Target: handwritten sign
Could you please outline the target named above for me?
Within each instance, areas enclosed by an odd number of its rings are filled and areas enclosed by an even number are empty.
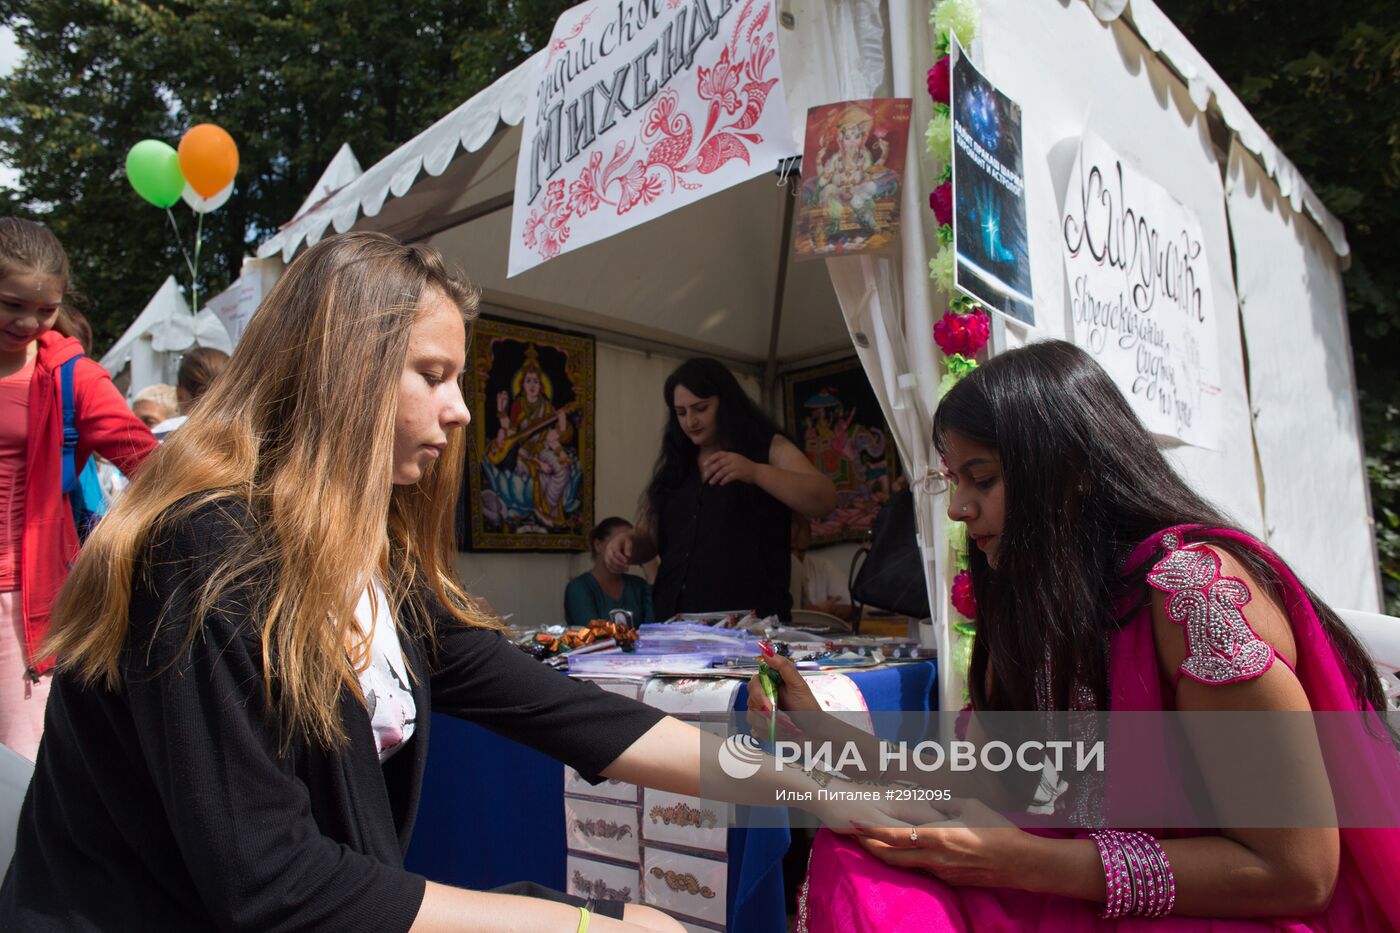
[[[1215,446],[1220,420],[1216,399],[1220,392],[1216,313],[1210,292],[1210,277],[1200,223],[1195,214],[1117,155],[1102,139],[1086,134],[1068,182],[1061,227],[1074,342],[1095,356],[1125,395],[1137,414],[1152,433],[1203,447]]]
[[[599,240],[776,168],[778,161],[796,154],[781,81],[773,0],[591,0],[567,10],[556,23],[525,117],[516,180],[508,273],[513,276],[562,253]]]

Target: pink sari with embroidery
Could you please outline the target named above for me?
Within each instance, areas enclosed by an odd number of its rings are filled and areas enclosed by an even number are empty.
[[[1324,913],[1308,917],[1247,920],[1177,917],[1100,919],[1101,904],[1019,890],[951,886],[927,874],[889,866],[867,852],[854,840],[823,830],[817,835],[799,902],[798,929],[815,933],[967,931],[1082,930],[1086,929],[1238,931],[1257,930],[1361,932],[1400,929],[1400,828],[1341,829],[1341,859],[1335,891]],[[1268,548],[1248,536],[1220,529],[1209,534],[1259,554],[1282,580],[1282,596],[1297,645],[1297,676],[1314,711],[1354,711],[1351,677],[1294,576]],[[1113,710],[1159,710],[1172,708],[1171,694],[1160,676],[1149,606],[1142,607],[1110,640],[1110,700]],[[1272,649],[1249,633],[1241,615],[1234,635],[1245,636],[1232,647],[1218,644],[1214,660],[1239,669],[1217,671],[1217,683],[1261,675],[1273,660]],[[1173,556],[1188,557],[1191,526],[1165,530],[1138,545],[1127,562],[1125,573],[1140,568],[1167,544],[1167,556],[1155,565],[1149,577],[1160,582],[1163,572],[1196,570],[1202,562],[1170,564]],[[1375,794],[1368,799],[1394,800],[1396,772],[1387,751],[1368,772],[1347,774],[1347,792]],[[1043,831],[1045,835],[1083,839],[1085,832]],[[1205,578],[1206,585],[1239,583],[1228,578]]]

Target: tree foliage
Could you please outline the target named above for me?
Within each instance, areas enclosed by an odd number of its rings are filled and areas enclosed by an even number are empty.
[[[204,220],[201,294],[213,295],[237,274],[242,256],[292,216],[335,151],[347,141],[367,167],[527,57],[547,36],[568,0],[263,0],[256,3],[221,0],[145,3],[118,0],[0,0],[0,21],[12,27],[25,56],[19,69],[0,83],[0,158],[22,171],[21,191],[0,190],[0,210],[32,216],[50,225],[66,245],[101,348],[117,337],[170,273],[189,285],[173,232],[164,213],[141,200],[125,181],[125,152],[143,137],[175,143],[189,126],[212,120],[234,134],[241,156],[234,198]],[[194,240],[193,215],[181,204],[174,208],[187,248]]]
[[[1394,261],[1400,230],[1400,5],[1388,0],[1290,0],[1156,0],[1233,89],[1345,227],[1354,259],[1344,277],[1372,500],[1388,612],[1400,615],[1400,300],[1400,265]]]

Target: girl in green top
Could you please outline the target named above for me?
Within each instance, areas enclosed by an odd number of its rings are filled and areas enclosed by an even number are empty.
[[[593,569],[572,580],[566,587],[564,599],[566,621],[569,626],[585,626],[593,619],[608,619],[614,609],[630,610],[636,623],[653,622],[652,585],[638,576],[613,572],[607,568],[604,558],[609,540],[617,534],[630,532],[633,527],[625,518],[609,517],[596,525],[590,535],[590,545],[594,560]]]

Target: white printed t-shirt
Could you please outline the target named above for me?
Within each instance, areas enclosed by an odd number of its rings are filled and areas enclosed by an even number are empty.
[[[354,614],[362,632],[372,636],[370,664],[366,669],[357,673],[366,701],[380,763],[385,762],[411,738],[415,728],[416,708],[394,618],[390,615],[387,595],[378,581],[374,581],[361,596]]]

